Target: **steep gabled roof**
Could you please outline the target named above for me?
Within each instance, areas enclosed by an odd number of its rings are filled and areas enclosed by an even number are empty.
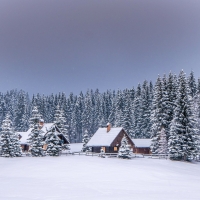
[[[44,123],[43,128],[42,126],[41,131],[44,138],[46,134],[46,133],[51,130],[51,129],[54,125],[56,129],[56,133],[58,137],[59,136],[64,139],[68,144],[69,142],[66,137],[62,134],[59,128],[53,123]],[[27,140],[32,130],[32,128],[31,128],[26,132],[17,132],[17,134],[21,136],[20,139],[20,143],[23,144],[27,144],[28,142],[28,140]]]
[[[41,130],[43,137],[51,128],[54,124],[55,123],[44,123],[43,128],[42,126]],[[28,135],[31,133],[32,129],[31,127],[27,132]]]
[[[151,144],[151,139],[132,139],[132,140],[135,145],[135,147],[142,148],[147,148],[148,147],[149,148]]]
[[[117,127],[119,128],[110,128],[112,129],[108,132],[107,133],[107,128],[99,128],[96,133],[95,133],[87,144],[87,146],[110,146],[111,144],[118,135],[122,130],[124,128],[120,127]]]

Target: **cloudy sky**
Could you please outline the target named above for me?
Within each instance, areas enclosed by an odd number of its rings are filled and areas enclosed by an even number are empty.
[[[81,90],[94,89],[99,88],[101,92],[110,89],[119,89],[130,88],[145,80],[155,80],[158,74],[168,73],[170,70],[177,74],[182,68],[188,74],[192,69],[198,78],[200,75],[200,0],[150,0],[63,0],[0,0],[0,91],[4,91],[15,88],[22,89],[31,93],[37,92],[46,94],[55,93],[62,91],[68,94],[71,92],[78,94]]]

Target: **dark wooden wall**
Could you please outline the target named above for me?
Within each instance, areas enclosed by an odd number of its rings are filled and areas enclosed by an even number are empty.
[[[136,147],[134,153],[148,154],[152,153],[150,152],[150,148],[147,147],[141,148]]]

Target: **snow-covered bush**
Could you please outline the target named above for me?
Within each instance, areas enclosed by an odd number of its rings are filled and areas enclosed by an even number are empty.
[[[120,146],[118,154],[118,158],[129,159],[131,158],[131,148],[129,144],[128,145],[128,141],[125,135],[124,135],[121,142],[121,146]]]

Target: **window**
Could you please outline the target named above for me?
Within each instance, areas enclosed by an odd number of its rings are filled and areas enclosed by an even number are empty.
[[[117,147],[114,147],[114,151],[118,151]]]

